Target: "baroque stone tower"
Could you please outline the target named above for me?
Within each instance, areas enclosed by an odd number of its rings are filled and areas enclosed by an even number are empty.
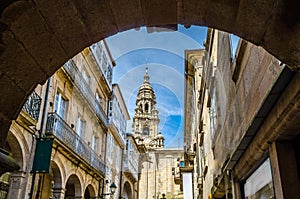
[[[164,137],[158,130],[159,119],[158,115],[158,111],[156,107],[156,98],[155,93],[149,81],[150,78],[148,72],[148,68],[146,68],[146,72],[144,76],[144,82],[140,87],[136,99],[136,103],[135,114],[133,118],[133,125],[132,127],[134,136],[137,143],[143,145],[146,149],[144,154],[140,154],[139,171],[138,198],[143,199],[158,199],[162,197],[162,193],[166,194],[167,198],[180,198],[180,185],[175,185],[172,174],[172,167],[175,167],[177,163],[177,158],[183,156],[183,150],[179,149],[169,149],[164,148]]]
[[[132,128],[135,135],[135,138],[139,140],[144,142],[147,148],[149,149],[164,148],[164,138],[162,134],[158,130],[159,119],[158,116],[158,111],[156,107],[156,98],[155,93],[149,81],[150,78],[148,72],[148,66],[146,72],[144,76],[144,81],[139,90],[136,99],[135,117],[134,115],[133,120]]]

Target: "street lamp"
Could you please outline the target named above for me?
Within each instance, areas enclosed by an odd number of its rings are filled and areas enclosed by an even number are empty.
[[[101,194],[100,198],[104,198],[104,196],[109,195],[114,195],[115,191],[116,191],[117,187],[113,181],[112,183],[109,188],[110,188],[110,193],[105,193]]]

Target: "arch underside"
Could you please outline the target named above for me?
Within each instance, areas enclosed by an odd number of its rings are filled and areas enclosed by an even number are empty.
[[[0,106],[1,146],[4,146],[7,133],[12,120],[16,118],[28,96],[38,83],[43,83],[64,63],[86,47],[95,42],[122,31],[147,25],[149,31],[162,31],[164,27],[170,30],[177,30],[177,24],[182,24],[186,26],[195,25],[207,26],[233,33],[257,45],[261,46],[291,67],[298,69],[300,62],[300,29],[298,11],[299,3],[295,1],[283,1],[259,0],[255,2],[243,0],[212,1],[208,0],[181,0],[177,1],[169,0],[155,0],[151,1],[141,0],[119,1],[115,0],[99,1],[93,0],[83,1],[75,0],[57,1],[53,0],[47,1],[43,0],[29,1],[14,1],[6,0],[0,3],[1,18],[0,29],[1,38],[0,51],[0,64],[1,68],[0,79],[0,91],[1,95]]]

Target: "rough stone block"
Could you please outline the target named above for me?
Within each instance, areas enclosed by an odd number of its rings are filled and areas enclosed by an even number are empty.
[[[179,23],[187,25],[198,25],[203,26],[214,27],[218,26],[218,29],[222,30],[229,31],[226,27],[229,23],[231,25],[235,18],[237,12],[238,2],[235,0],[221,1],[197,0],[191,1],[182,1],[182,6],[178,8],[180,13]],[[222,21],[222,24],[219,22]]]
[[[86,1],[78,0],[74,0],[74,4],[75,4],[83,20],[83,22],[89,35],[91,38],[92,42],[97,42],[107,37],[117,33],[118,31],[117,25],[114,19],[113,14],[109,6],[108,7],[108,2],[104,0],[92,0]]]
[[[2,38],[4,43],[5,49],[0,57],[0,68],[1,72],[10,78],[17,85],[25,92],[28,92],[34,88],[37,82],[41,83],[46,80],[47,76],[45,72],[41,68],[28,51],[24,47],[19,41],[14,40],[14,35],[10,32],[6,32],[2,34]],[[17,71],[14,67],[19,66]]]
[[[0,104],[1,110],[0,117],[4,118],[8,120],[10,119],[14,119],[18,116],[19,112],[21,109],[26,97],[26,93],[19,87],[8,77],[4,75],[3,74],[0,78],[0,90],[1,96],[6,96],[0,98]]]
[[[139,28],[139,27],[144,25],[145,24],[144,20],[143,15],[141,4],[139,0],[121,0],[123,1],[115,0],[109,0],[109,4],[113,14],[114,19],[116,20],[117,28],[118,26],[118,31],[122,31],[127,30],[133,28]],[[127,22],[130,21],[130,23]]]
[[[234,22],[234,26],[238,28],[237,31],[241,37],[245,38],[255,44],[259,44],[265,32],[267,26],[269,25],[270,21],[274,8],[275,5],[273,1],[269,1],[255,0],[251,1],[247,0],[241,0],[239,3],[238,12],[236,18]]]
[[[49,27],[49,31],[53,32],[56,38],[58,39],[64,50],[70,58],[80,52],[83,48],[92,43],[91,39],[88,34],[88,30],[86,28],[82,17],[80,13],[77,9],[76,3],[71,0],[60,1],[50,0],[40,0],[36,2],[37,8],[41,13],[44,19]]]
[[[178,23],[177,18],[177,1],[175,0],[163,0],[165,1],[157,0],[150,0],[152,1],[146,0],[141,0],[145,23],[148,26],[165,25],[172,24],[176,24]]]
[[[61,45],[57,40],[51,29],[50,29],[45,20],[41,15],[32,2],[28,1],[18,1],[5,10],[2,16],[2,21],[8,25],[14,36],[14,39],[18,41],[26,50],[38,64],[42,67],[44,72],[50,76],[68,59]],[[23,63],[19,63],[15,66],[23,67]]]

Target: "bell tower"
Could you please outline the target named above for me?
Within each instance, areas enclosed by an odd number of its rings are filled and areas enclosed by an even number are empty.
[[[164,146],[164,138],[160,132],[158,132],[158,123],[159,125],[158,111],[156,107],[156,98],[155,93],[149,81],[150,78],[148,72],[148,67],[146,67],[146,71],[144,77],[144,82],[140,87],[136,99],[136,103],[135,114],[133,118],[132,128],[136,139],[145,143],[148,149],[163,148]]]

